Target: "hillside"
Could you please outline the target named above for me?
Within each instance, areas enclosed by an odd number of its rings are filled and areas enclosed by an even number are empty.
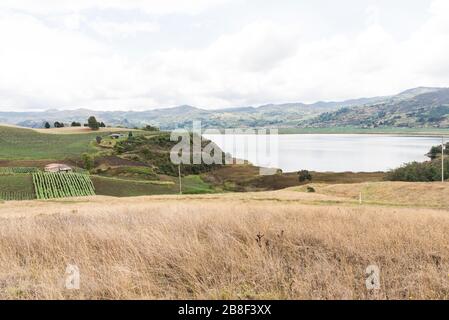
[[[440,209],[427,208],[434,198],[445,199],[449,190],[440,184],[382,183],[383,184],[317,187],[318,193],[305,193],[295,189],[258,193],[185,196],[159,196],[130,198],[94,197],[70,200],[10,202],[0,203],[0,232],[3,238],[0,247],[3,258],[0,262],[2,288],[0,298],[5,299],[319,299],[448,299],[449,237],[449,213],[446,202]],[[81,272],[80,290],[64,290],[60,280],[68,263],[77,265]],[[376,265],[380,270],[380,291],[366,289],[366,267]],[[380,195],[359,206],[355,194],[360,190],[371,190]]]
[[[86,109],[68,110],[50,110],[42,112],[0,112],[0,122],[35,128],[42,128],[44,122],[62,121],[68,124],[74,121],[83,122],[88,116],[93,115],[110,126],[135,127],[141,127],[148,124],[159,127],[164,130],[169,130],[177,128],[191,128],[193,121],[201,121],[204,128],[255,128],[266,127],[289,128],[326,128],[345,127],[368,128],[447,128],[449,124],[449,88],[436,88],[421,87],[408,90],[393,96],[353,99],[340,102],[318,102],[311,104],[299,103],[269,104],[257,107],[245,107],[211,110],[185,105],[176,107],[143,111],[95,111]]]
[[[203,127],[212,128],[255,127],[295,127],[299,121],[311,118],[324,112],[336,110],[342,107],[349,107],[383,100],[383,97],[354,99],[340,102],[319,102],[312,104],[297,103],[275,104],[270,104],[257,107],[246,107],[211,110],[202,109],[186,105],[171,108],[157,109],[145,111],[95,111],[86,109],[68,110],[49,110],[42,112],[0,112],[0,123],[8,123],[28,127],[42,128],[44,122],[62,121],[68,124],[74,121],[82,122],[92,115],[109,125],[129,127],[141,127],[147,124],[155,125],[164,130],[168,130],[180,127],[192,128],[192,121],[202,121]]]
[[[382,102],[362,106],[342,108],[336,111],[326,112],[312,119],[303,122],[298,126],[305,127],[314,127],[318,128],[351,126],[368,128],[387,127],[422,128],[426,127],[439,128],[445,128],[449,127],[449,89],[445,88],[415,88],[417,89],[408,90],[396,96],[392,97]]]

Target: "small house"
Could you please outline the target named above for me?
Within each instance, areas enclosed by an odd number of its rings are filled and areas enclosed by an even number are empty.
[[[64,164],[60,164],[54,163],[53,164],[49,164],[45,166],[44,171],[47,172],[71,172],[73,171],[71,167]]]

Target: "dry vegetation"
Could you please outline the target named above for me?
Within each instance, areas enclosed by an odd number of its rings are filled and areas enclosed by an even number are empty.
[[[353,299],[449,299],[449,211],[440,209],[393,207],[378,205],[358,205],[351,198],[284,190],[264,193],[191,196],[159,196],[122,199],[103,197],[86,199],[0,203],[0,298],[13,299],[50,299],[183,298],[194,299],[198,298]],[[79,291],[64,289],[63,283],[65,269],[68,263],[78,264],[81,274],[81,287]],[[365,268],[376,263],[381,269],[381,290],[372,293],[365,288]]]

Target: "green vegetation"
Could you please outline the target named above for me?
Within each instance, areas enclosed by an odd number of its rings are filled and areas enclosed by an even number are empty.
[[[298,181],[301,182],[312,181],[312,177],[311,173],[307,170],[302,170],[298,172]]]
[[[122,197],[168,194],[179,194],[179,187],[177,179],[175,179],[168,181],[144,181],[123,179],[98,176],[91,176],[92,180],[95,186],[96,194],[103,195]],[[213,193],[214,189],[210,185],[205,182],[198,176],[187,176],[182,178],[182,190],[183,194]]]
[[[8,127],[0,126],[0,159],[7,160],[32,160],[45,159],[60,160],[72,157],[77,159],[83,152],[91,153],[96,151],[95,147],[90,143],[98,136],[94,133],[90,134],[46,134],[37,132],[31,129]]]
[[[38,168],[32,167],[0,167],[0,175],[22,174],[37,172],[38,170]]]
[[[436,160],[419,163],[420,162],[414,162],[408,163],[402,166],[387,173],[386,180],[395,181],[425,182],[437,181],[441,181],[441,159]],[[444,166],[445,166],[444,175],[445,179],[449,178],[449,159],[446,159]]]
[[[34,190],[31,175],[29,174],[14,174],[12,175],[0,175],[0,192],[14,192],[29,193],[33,194]]]
[[[27,174],[12,174],[10,175],[0,175],[0,200],[27,200],[36,199],[35,195],[32,182],[31,175]]]
[[[88,123],[87,123],[89,128],[93,130],[99,130],[100,126],[100,124],[96,119],[94,116],[92,116],[88,118]]]
[[[39,199],[45,199],[58,198],[71,197],[95,195],[94,186],[88,175],[73,173],[47,173],[39,172],[32,175],[37,197]]]
[[[83,153],[81,158],[85,169],[87,170],[91,170],[94,166],[94,160],[93,156],[87,153]]]
[[[122,140],[117,142],[114,148],[115,152],[123,157],[132,158],[133,160],[142,162],[154,168],[157,173],[173,176],[178,176],[178,166],[172,163],[170,159],[170,150],[179,142],[170,140],[170,133],[161,132],[159,135],[146,136],[142,135]],[[221,166],[214,164],[208,165],[204,163],[192,165],[186,164],[182,164],[182,174],[185,175],[198,174],[210,171]],[[203,139],[202,144],[203,148],[211,142]],[[191,145],[191,154],[193,150],[193,139],[190,139]]]

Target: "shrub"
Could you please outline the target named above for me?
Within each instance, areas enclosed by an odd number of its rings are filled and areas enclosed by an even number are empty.
[[[83,153],[82,155],[82,159],[84,166],[85,169],[87,170],[91,170],[94,166],[94,159],[91,155],[87,153]]]
[[[302,170],[298,172],[298,178],[299,182],[312,181],[312,176],[308,170]]]
[[[387,173],[386,180],[395,181],[425,182],[437,181],[441,180],[441,160],[434,160],[420,163],[418,162],[414,162],[408,163],[396,169],[392,170]],[[446,180],[449,176],[449,159],[446,159],[444,165],[445,169],[444,176]]]
[[[308,186],[306,190],[307,192],[314,193],[315,191],[316,190],[312,187],[310,186]]]

